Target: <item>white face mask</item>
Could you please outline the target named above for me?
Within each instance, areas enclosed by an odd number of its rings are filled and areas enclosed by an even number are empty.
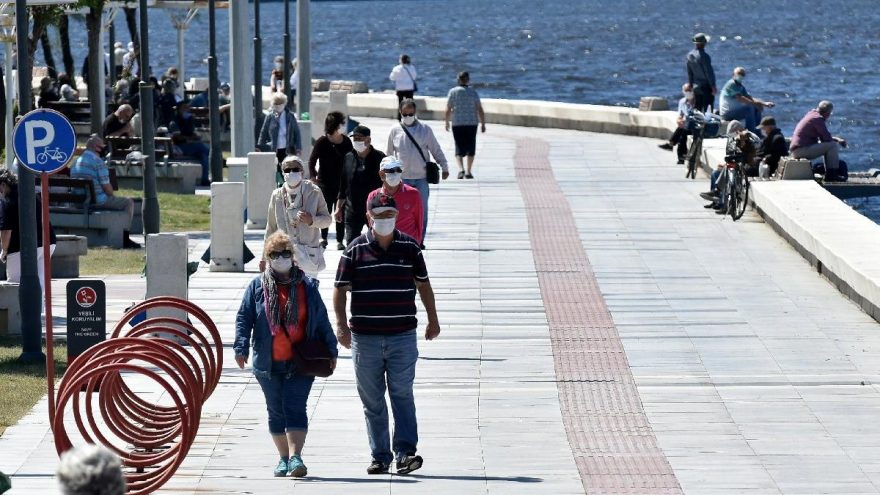
[[[302,172],[289,172],[284,174],[286,183],[290,187],[295,187],[301,183],[302,179]]]
[[[384,219],[373,219],[373,225],[372,227],[375,233],[379,235],[386,236],[392,234],[395,228],[396,222],[396,218],[386,218]]]
[[[683,91],[683,96],[687,99],[693,99],[694,97],[694,93],[691,91],[685,91],[684,93]]]
[[[385,181],[390,187],[394,187],[398,186],[401,182],[401,173],[385,173]]]
[[[278,114],[282,113],[284,109],[284,105],[273,105],[273,111],[277,114]]]
[[[274,260],[270,260],[269,264],[272,270],[279,274],[286,274],[292,269],[293,265],[292,258],[284,258],[280,257]]]
[[[414,116],[403,116],[401,120],[404,125],[409,126],[413,125],[415,123],[416,117]]]
[[[361,153],[367,149],[367,145],[365,142],[359,141],[353,141],[353,147],[354,149],[357,153]]]

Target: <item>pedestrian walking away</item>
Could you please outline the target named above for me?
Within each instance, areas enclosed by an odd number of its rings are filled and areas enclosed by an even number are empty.
[[[286,158],[282,164],[284,184],[272,192],[269,202],[267,215],[266,242],[275,231],[282,231],[290,237],[297,266],[307,274],[314,277],[325,268],[324,249],[321,243],[321,229],[327,228],[332,222],[324,196],[319,187],[307,180],[303,180],[304,166],[299,156],[292,155]]]
[[[404,99],[400,106],[402,118],[400,124],[392,125],[389,134],[386,155],[396,157],[402,165],[404,183],[418,189],[421,196],[424,218],[422,228],[422,240],[425,236],[428,222],[428,204],[430,191],[426,168],[428,164],[428,158],[433,156],[442,170],[442,179],[447,179],[449,175],[448,164],[444,154],[431,128],[418,121],[415,102],[411,99]]]
[[[365,202],[364,209],[376,196],[385,195],[391,197],[395,201],[398,211],[396,219],[396,229],[414,238],[421,246],[423,242],[423,225],[424,217],[421,196],[417,189],[402,182],[402,167],[400,161],[393,157],[385,157],[381,162],[378,176],[381,181],[381,187],[372,191]]]
[[[452,132],[455,144],[455,157],[459,168],[458,179],[473,179],[472,169],[476,150],[476,141],[478,124],[484,134],[486,130],[485,115],[477,92],[470,85],[470,77],[468,72],[460,72],[458,76],[458,85],[449,91],[445,116],[445,130],[450,131],[450,116],[452,121]],[[464,163],[466,159],[466,169]]]
[[[267,237],[264,250],[264,258],[269,260],[268,266],[248,285],[236,317],[234,348],[236,364],[243,370],[250,357],[253,372],[263,392],[267,407],[269,432],[280,458],[273,472],[274,476],[305,477],[308,470],[301,458],[308,429],[307,401],[314,379],[298,363],[298,354],[307,343],[322,343],[331,357],[331,370],[336,367],[337,342],[318,288],[318,282],[304,274],[293,262],[293,247],[288,236],[280,231]]]
[[[687,138],[689,134],[686,125],[686,118],[694,110],[694,96],[693,89],[689,83],[685,83],[682,87],[682,92],[683,96],[679,101],[678,105],[677,126],[670,137],[668,141],[658,145],[662,149],[671,151],[676,148],[677,154],[677,164],[684,164],[687,151]]]
[[[713,106],[714,102],[714,97],[717,92],[716,78],[710,56],[705,51],[705,47],[708,42],[708,36],[702,33],[698,33],[692,39],[694,45],[694,49],[688,53],[686,60],[686,67],[688,78],[688,82],[693,89],[695,96],[695,108],[701,112],[705,112],[709,106]]]
[[[345,157],[335,214],[337,222],[344,219],[345,229],[345,242],[348,246],[353,239],[361,235],[363,229],[366,224],[366,205],[369,194],[383,185],[379,167],[386,155],[373,147],[371,143],[371,131],[367,126],[359,125],[350,134],[352,141],[353,149]]]
[[[313,182],[321,188],[328,208],[336,207],[345,156],[354,149],[352,143],[345,133],[346,116],[340,112],[329,112],[325,120],[325,133],[314,143],[309,162],[310,176]],[[341,250],[345,249],[344,240],[344,225],[340,220],[335,223],[337,249]],[[328,228],[322,230],[322,246],[327,247]]]
[[[372,228],[354,240],[341,257],[336,277],[333,299],[337,322],[337,338],[344,347],[350,348],[358,393],[363,404],[372,459],[367,471],[371,476],[388,473],[391,462],[396,459],[396,472],[402,476],[423,467],[423,458],[417,454],[418,430],[413,390],[418,354],[415,294],[418,290],[428,318],[425,334],[426,341],[439,337],[440,329],[434,297],[422,252],[414,239],[394,228],[398,211],[394,199],[386,195],[377,195],[371,201],[368,209]],[[389,421],[386,403],[386,383],[394,420],[393,440],[389,438]],[[351,318],[346,314],[347,292],[351,292]]]
[[[400,103],[405,99],[412,99],[418,90],[417,83],[417,73],[416,68],[412,65],[410,56],[406,54],[402,54],[399,59],[399,64],[394,67],[390,73],[389,78],[394,84],[395,90],[398,100],[397,120],[401,119],[399,108]]]
[[[273,93],[271,100],[271,113],[264,118],[257,144],[257,149],[275,152],[277,165],[276,172],[276,181],[279,186],[283,183],[281,164],[287,156],[293,155],[300,156],[302,149],[302,138],[298,123],[294,114],[288,107],[288,97],[283,93]]]

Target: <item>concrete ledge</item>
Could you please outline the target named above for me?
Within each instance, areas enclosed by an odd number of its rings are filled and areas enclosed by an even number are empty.
[[[766,222],[791,244],[820,273],[825,276],[845,294],[876,320],[880,321],[880,256],[880,226],[857,212],[813,181],[762,181],[752,183],[752,197],[756,208]]]
[[[130,227],[127,214],[123,211],[99,210],[89,214],[87,219],[82,213],[60,213],[54,212],[50,213],[50,219],[57,234],[81,235],[87,238],[89,247],[104,246],[115,248],[122,248],[123,240],[123,231]]]
[[[79,257],[87,254],[88,251],[87,240],[84,236],[66,235],[57,235],[57,240],[56,247],[51,260],[53,278],[79,278]]]
[[[201,164],[189,162],[179,162],[164,166],[156,166],[157,191],[184,194],[194,194],[197,183],[201,176]],[[143,167],[139,165],[117,165],[116,170],[118,186],[122,188],[143,190]]]
[[[4,282],[0,282],[0,335],[21,335],[21,315],[18,294],[19,284]]]
[[[545,128],[567,129],[668,139],[676,124],[676,111],[647,112],[632,108],[526,100],[482,99],[488,123]],[[393,93],[348,94],[348,105],[350,114],[355,116],[385,118],[392,118],[396,115],[397,99]],[[446,97],[416,97],[419,115],[426,120],[443,120],[446,107]]]

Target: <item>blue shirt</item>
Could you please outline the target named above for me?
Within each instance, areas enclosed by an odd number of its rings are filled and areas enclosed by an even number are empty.
[[[699,86],[706,87],[716,87],[716,79],[712,65],[710,56],[702,49],[695,49],[688,53],[687,58],[686,65],[688,76],[688,82],[695,87]]]
[[[451,126],[475,126],[479,124],[478,112],[477,110],[480,103],[480,99],[477,93],[473,88],[466,86],[458,86],[451,89],[448,94],[447,108],[453,110],[451,121]]]
[[[749,105],[738,100],[738,96],[750,96],[748,92],[744,86],[733,79],[730,79],[725,85],[722,90],[719,97],[721,116],[732,111],[738,110],[742,107]]]
[[[70,174],[72,178],[92,179],[95,195],[94,201],[97,205],[101,205],[107,201],[107,195],[101,185],[110,184],[109,171],[103,159],[97,153],[92,150],[86,150],[77,160],[71,170]]]

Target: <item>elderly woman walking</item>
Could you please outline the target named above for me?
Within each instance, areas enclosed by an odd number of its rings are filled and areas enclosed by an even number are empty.
[[[318,290],[318,282],[304,274],[293,262],[293,244],[284,232],[275,232],[266,239],[264,255],[269,261],[268,267],[249,284],[236,318],[236,337],[233,345],[236,363],[243,369],[248,360],[253,342],[252,369],[264,394],[267,406],[269,431],[280,458],[273,472],[276,477],[286,476],[303,477],[307,475],[307,469],[301,457],[308,429],[307,401],[315,376],[304,363],[304,349],[308,346],[321,348],[330,372],[336,367],[337,341],[328,318],[327,311]]]
[[[284,184],[273,192],[269,201],[267,219],[266,238],[267,242],[270,235],[279,230],[288,234],[292,241],[294,257],[298,267],[310,276],[316,276],[325,266],[321,234],[321,229],[328,228],[332,221],[324,195],[319,187],[310,181],[303,179],[304,165],[299,156],[287,156],[281,165]]]

